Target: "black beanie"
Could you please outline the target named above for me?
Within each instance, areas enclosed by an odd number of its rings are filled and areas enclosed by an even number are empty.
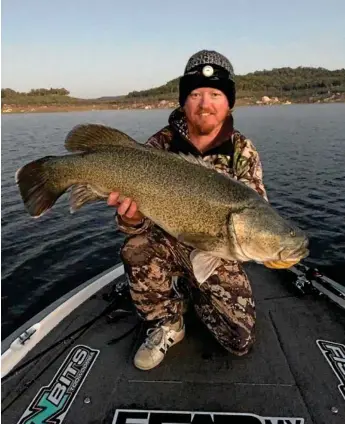
[[[179,82],[179,102],[181,106],[183,106],[190,92],[197,88],[204,87],[208,87],[215,88],[223,92],[226,96],[228,100],[230,109],[232,109],[235,103],[236,97],[236,93],[233,67],[228,59],[216,51],[202,50],[191,56],[187,63],[184,73]]]

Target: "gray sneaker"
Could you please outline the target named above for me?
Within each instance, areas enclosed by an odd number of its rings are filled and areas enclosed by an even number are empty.
[[[138,350],[134,358],[134,364],[138,369],[145,370],[149,370],[157,366],[164,358],[169,348],[182,340],[185,335],[185,326],[183,322],[183,318],[181,318],[179,329],[174,329],[176,325],[172,326],[162,326],[151,328],[147,331],[147,337]]]

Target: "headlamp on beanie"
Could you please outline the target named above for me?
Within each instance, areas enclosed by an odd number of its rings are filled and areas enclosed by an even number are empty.
[[[198,88],[205,87],[216,88],[223,92],[226,96],[228,100],[230,109],[235,105],[236,93],[233,69],[231,63],[223,56],[216,52],[206,50],[197,53],[190,58],[185,69],[184,75],[180,78],[179,89],[179,101],[181,106],[183,106],[189,94],[194,90]]]

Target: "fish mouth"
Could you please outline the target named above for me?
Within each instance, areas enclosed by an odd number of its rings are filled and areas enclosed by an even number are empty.
[[[279,260],[284,261],[294,261],[303,259],[308,256],[310,252],[308,248],[309,243],[307,238],[305,239],[302,244],[303,245],[298,246],[295,250],[286,249],[286,248],[279,252]]]
[[[262,264],[268,268],[277,269],[287,269],[293,266],[298,263],[309,255],[309,249],[305,246],[309,243],[304,242],[302,246],[300,246],[296,249],[294,251],[288,250],[286,248],[281,251],[278,256],[279,258],[272,261],[266,261]]]

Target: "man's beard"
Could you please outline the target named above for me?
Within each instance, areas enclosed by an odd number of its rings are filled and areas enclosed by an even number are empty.
[[[216,125],[213,123],[204,123],[202,124],[195,124],[194,127],[197,134],[202,135],[208,135],[215,129]]]
[[[210,111],[206,110],[203,110],[198,113],[199,114],[201,118],[201,123],[195,123],[194,126],[196,132],[200,135],[207,135],[209,134],[216,128],[217,124],[213,122],[207,122],[207,120],[203,121],[203,119],[201,116],[202,113],[209,113],[212,115],[214,114]]]

